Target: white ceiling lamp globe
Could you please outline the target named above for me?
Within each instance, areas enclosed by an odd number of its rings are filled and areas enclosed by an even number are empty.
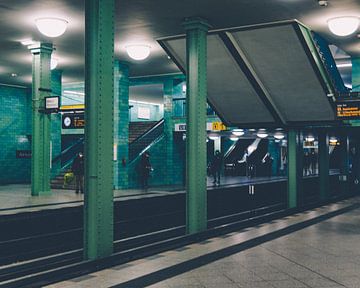
[[[58,60],[55,58],[51,58],[50,66],[51,70],[53,70],[57,67],[58,63]]]
[[[58,37],[64,34],[67,28],[68,23],[65,19],[46,17],[48,18],[39,18],[35,20],[36,26],[41,33],[46,36],[49,37],[53,38]]]
[[[342,36],[342,37],[350,35],[357,31],[357,30],[359,26],[359,18],[357,17],[350,16],[347,16],[343,17],[338,17],[330,19],[327,21],[329,29],[332,33],[338,36]]]
[[[150,49],[151,47],[147,45],[129,45],[125,47],[128,55],[133,59],[139,61],[146,59],[150,54]]]
[[[275,133],[274,136],[275,139],[280,140],[284,139],[285,137],[286,136],[282,133]]]
[[[242,129],[234,129],[233,131],[232,129],[232,134],[236,136],[243,136],[244,134],[244,130]]]

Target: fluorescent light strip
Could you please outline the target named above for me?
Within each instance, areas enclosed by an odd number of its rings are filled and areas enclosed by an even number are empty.
[[[69,94],[81,96],[85,96],[85,93],[83,92],[78,92],[74,91],[64,90],[63,92],[67,94]]]
[[[337,64],[336,66],[339,68],[348,67],[352,67],[352,63],[345,63],[343,64]]]

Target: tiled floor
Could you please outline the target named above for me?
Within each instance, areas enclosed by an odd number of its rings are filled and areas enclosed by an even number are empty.
[[[339,287],[360,288],[360,197],[358,197],[261,225],[214,238],[198,243],[100,271],[81,277],[48,286],[52,288],[81,287],[103,287],[126,288],[148,287],[165,288],[261,288],[303,288],[307,287],[322,288],[335,288]]]

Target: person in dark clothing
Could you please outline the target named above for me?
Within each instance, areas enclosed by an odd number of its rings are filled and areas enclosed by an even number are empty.
[[[81,151],[76,157],[73,162],[72,167],[72,172],[74,173],[76,185],[75,193],[78,194],[79,192],[80,191],[83,195],[84,191],[84,159],[83,154]]]
[[[142,188],[146,191],[148,188],[148,180],[150,176],[150,172],[152,171],[152,167],[150,161],[150,156],[149,152],[144,152],[141,158],[140,164],[140,168],[141,180]]]
[[[221,152],[218,150],[217,150],[211,163],[211,171],[214,178],[213,183],[215,185],[220,185],[220,174],[222,166],[223,158]]]

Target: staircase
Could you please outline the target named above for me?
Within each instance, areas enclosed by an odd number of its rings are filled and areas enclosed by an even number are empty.
[[[129,123],[129,162],[133,160],[141,153],[154,141],[163,133],[163,124],[164,122],[163,119],[157,122],[153,121],[141,122],[133,122]],[[53,159],[53,163],[57,161],[61,161],[61,165],[62,169],[61,173],[51,180],[51,189],[64,189],[75,190],[75,185],[74,181],[71,183],[64,186],[64,175],[71,170],[71,165],[73,160],[79,151],[83,151],[84,138],[80,138],[77,142],[73,144],[62,152],[60,155]]]
[[[154,125],[158,123],[155,121],[146,121],[142,122],[130,122],[129,125],[129,143],[131,143],[144,134],[154,126]]]

